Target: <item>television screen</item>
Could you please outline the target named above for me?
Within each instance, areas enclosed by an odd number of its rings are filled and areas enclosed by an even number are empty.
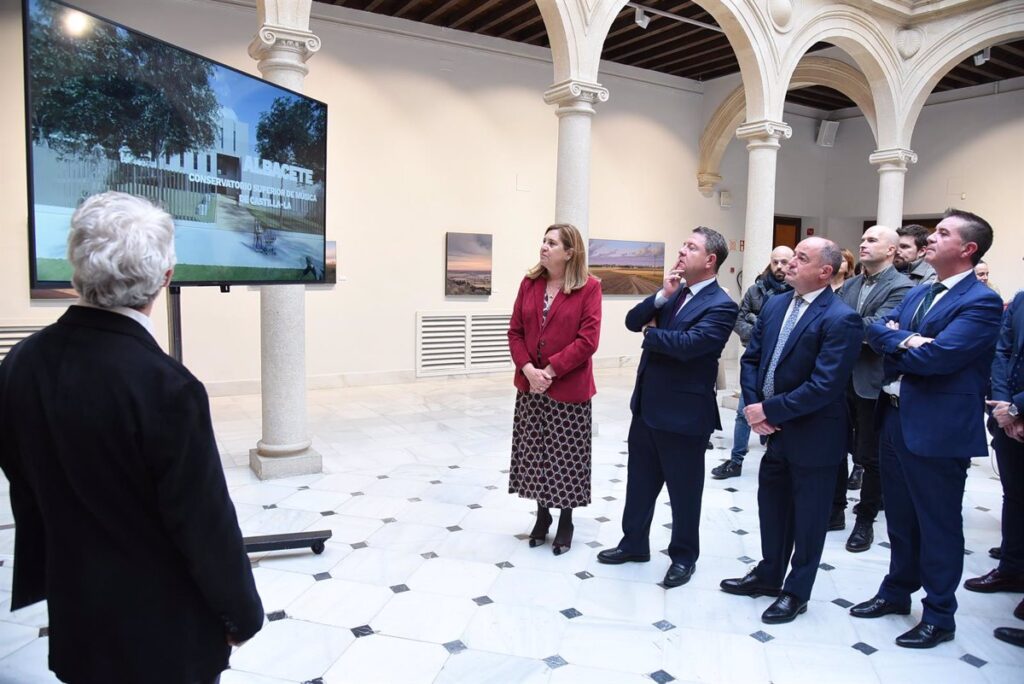
[[[172,285],[206,285],[323,282],[325,270],[325,230],[326,104],[259,79],[55,0],[23,1],[29,184],[30,261],[33,287],[66,287],[72,277],[65,246],[72,213],[86,197],[111,189],[145,197],[165,208],[175,218],[177,263]]]

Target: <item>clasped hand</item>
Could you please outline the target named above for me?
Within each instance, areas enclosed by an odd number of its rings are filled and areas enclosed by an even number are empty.
[[[763,436],[768,436],[782,429],[772,425],[767,421],[762,402],[746,406],[744,410],[744,415],[751,429],[757,434]]]
[[[993,408],[992,415],[996,422],[999,428],[1003,429],[1007,436],[1020,442],[1024,442],[1024,418],[1011,416],[1008,411],[1010,403],[1006,401],[987,400],[986,405]]]
[[[550,365],[546,368],[542,370],[535,368],[531,363],[524,367],[523,372],[527,379],[530,385],[530,393],[545,393],[550,386],[554,378],[554,374]]]

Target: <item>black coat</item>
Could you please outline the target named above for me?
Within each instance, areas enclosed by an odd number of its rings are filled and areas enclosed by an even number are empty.
[[[63,681],[88,684],[140,682],[175,684],[210,680],[228,665],[227,633],[239,641],[250,637],[262,627],[263,612],[221,467],[204,387],[185,368],[165,354],[140,324],[118,313],[74,305],[55,323],[16,346],[0,367],[0,465],[8,477],[16,528],[12,609],[48,599],[50,667]]]

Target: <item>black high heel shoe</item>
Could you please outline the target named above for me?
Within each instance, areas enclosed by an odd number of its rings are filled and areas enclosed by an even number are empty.
[[[546,542],[548,532],[553,519],[549,510],[545,508],[538,508],[537,516],[537,520],[529,538],[529,547],[534,548],[542,545]]]
[[[567,523],[567,527],[563,526],[560,520],[560,524],[555,537],[552,543],[552,551],[555,556],[561,555],[570,549],[574,531],[574,525],[570,522]]]
[[[570,549],[574,530],[573,520],[572,516],[573,508],[562,508],[560,511],[559,523],[555,537],[552,543],[552,550],[554,555],[561,555]]]

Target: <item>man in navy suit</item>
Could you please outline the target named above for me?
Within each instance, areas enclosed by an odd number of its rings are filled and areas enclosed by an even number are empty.
[[[837,469],[847,450],[847,412],[844,394],[862,343],[863,329],[859,315],[832,293],[829,281],[842,263],[841,249],[833,242],[813,236],[798,244],[788,267],[787,281],[795,288],[792,294],[772,298],[762,311],[741,361],[741,387],[746,405],[746,418],[755,432],[768,438],[766,452],[760,464],[758,498],[763,560],[744,577],[723,580],[719,586],[728,593],[750,596],[767,595],[778,597],[762,615],[762,621],[769,624],[790,622],[806,610],[823,549]]]
[[[987,402],[993,411],[988,425],[996,455],[1003,494],[1001,524],[1002,540],[998,567],[983,576],[966,580],[963,586],[969,590],[985,593],[1004,592],[1024,592],[1024,291],[1020,291],[1013,299],[1004,317],[991,370],[991,400]],[[995,630],[996,638],[1024,648],[1024,629],[1001,627]],[[1024,601],[1020,601],[1013,614],[1024,621]]]
[[[874,597],[851,608],[853,617],[869,618],[910,613],[911,594],[923,587],[926,593],[920,624],[896,638],[897,646],[928,649],[955,637],[956,591],[963,570],[964,544],[961,509],[969,458],[988,454],[984,423],[980,420],[1003,309],[1000,297],[976,279],[973,268],[993,243],[992,226],[975,214],[950,209],[929,238],[925,258],[937,273],[936,282],[914,288],[894,311],[867,328],[866,339],[875,351],[884,355],[885,382],[880,400],[880,467],[891,553],[889,572]]]
[[[624,535],[617,547],[600,552],[597,560],[607,564],[650,561],[649,534],[657,498],[663,485],[667,485],[672,509],[672,533],[668,551],[672,562],[663,580],[666,588],[682,585],[692,576],[699,553],[699,525],[704,476],[705,448],[712,431],[721,428],[715,390],[719,358],[738,316],[738,307],[718,284],[716,276],[729,251],[724,236],[709,228],[698,227],[681,247],[675,268],[668,273],[661,290],[638,304],[626,316],[627,329],[643,333],[642,353],[631,403],[632,417],[628,440],[629,453],[627,490],[622,525]]]

